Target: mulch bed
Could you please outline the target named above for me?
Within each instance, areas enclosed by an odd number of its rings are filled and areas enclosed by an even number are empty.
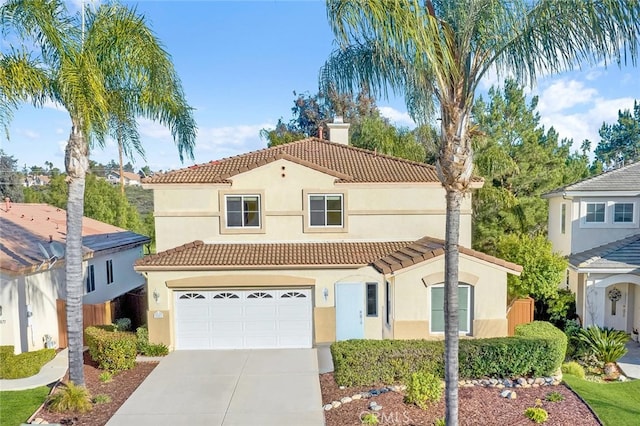
[[[518,397],[514,400],[509,400],[500,396],[501,389],[476,387],[459,389],[459,425],[535,425],[522,414],[527,408],[535,406],[536,399],[542,400],[542,406],[549,414],[549,419],[544,425],[590,426],[601,425],[588,406],[574,393],[564,385],[523,389],[525,388],[514,389]],[[363,414],[369,412],[368,407],[370,401],[374,401],[383,407],[378,413],[379,425],[429,426],[439,418],[444,418],[444,399],[425,410],[403,402],[403,393],[389,392],[369,399],[356,400],[325,412],[326,426],[354,426],[362,424],[360,419]],[[383,387],[354,387],[341,390],[335,382],[332,372],[320,375],[323,405],[347,396],[351,396],[357,393]],[[560,393],[566,398],[560,402],[549,402],[545,400],[546,395],[554,390]]]
[[[121,372],[113,376],[112,382],[102,383],[99,379],[99,375],[104,371],[97,368],[97,364],[90,358],[89,353],[84,352],[84,367],[85,383],[92,396],[101,395],[108,395],[112,398],[110,403],[94,404],[92,411],[85,414],[72,414],[54,413],[44,408],[35,416],[51,423],[58,423],[64,425],[75,425],[100,426],[105,425],[120,407],[157,365],[157,362],[151,362],[137,363],[133,369]],[[68,381],[68,376],[64,377],[63,381]]]

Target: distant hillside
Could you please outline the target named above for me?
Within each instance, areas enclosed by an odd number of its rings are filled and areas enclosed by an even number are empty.
[[[129,203],[137,209],[141,216],[151,213],[153,213],[153,190],[147,189],[143,189],[142,187],[134,185],[125,186],[125,193]]]

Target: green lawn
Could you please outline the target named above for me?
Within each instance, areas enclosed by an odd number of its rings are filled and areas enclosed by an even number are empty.
[[[564,375],[564,381],[578,394],[587,402],[592,409],[599,417],[605,426],[635,426],[639,424],[640,414],[640,380],[624,382],[600,383],[591,382],[569,375]]]
[[[22,391],[4,391],[0,392],[0,426],[17,426],[26,421],[45,400],[49,392],[49,388],[45,386]]]

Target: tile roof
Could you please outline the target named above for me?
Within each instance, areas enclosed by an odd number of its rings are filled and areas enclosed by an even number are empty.
[[[637,162],[612,170],[604,172],[600,174],[569,185],[556,189],[544,195],[548,195],[571,191],[640,191],[640,162]]]
[[[434,166],[380,154],[374,152],[316,138],[309,138],[287,144],[251,152],[240,155],[193,166],[143,179],[143,183],[159,184],[166,183],[228,183],[230,177],[280,159],[286,159],[334,176],[341,182],[370,183],[402,183],[413,182],[418,183],[427,182],[440,183]],[[481,178],[473,178],[473,182],[478,183],[483,182]]]
[[[569,255],[569,263],[576,268],[604,269],[619,269],[640,268],[640,234],[636,234],[583,252]]]
[[[37,244],[41,244],[52,255],[50,242],[66,243],[66,211],[47,204],[23,203],[10,203],[8,208],[4,202],[0,209],[0,269],[15,272],[26,272],[36,269],[44,259],[44,255]],[[85,255],[104,250],[132,245],[140,245],[150,241],[148,237],[114,226],[99,221],[83,217],[83,246]]]
[[[370,264],[382,273],[390,273],[444,254],[444,241],[430,238],[424,238],[415,242],[400,241],[382,242],[328,242],[306,243],[246,243],[224,244],[206,244],[201,241],[196,241],[136,260],[136,269],[143,270],[159,267],[163,269],[215,269],[227,267],[279,267],[283,268],[298,266],[364,266]],[[518,265],[466,248],[460,248],[460,252],[506,268],[518,273],[523,269]]]

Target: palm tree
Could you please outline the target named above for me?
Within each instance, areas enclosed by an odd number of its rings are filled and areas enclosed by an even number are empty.
[[[510,75],[522,84],[533,84],[538,77],[576,68],[584,64],[635,61],[638,55],[640,27],[640,6],[636,0],[425,0],[327,0],[327,14],[340,48],[333,52],[321,71],[320,78],[323,89],[333,84],[340,91],[354,92],[364,82],[375,95],[386,95],[388,89],[404,96],[410,113],[417,122],[424,123],[436,115],[440,120],[440,135],[437,169],[446,194],[447,209],[445,259],[445,342],[446,422],[450,425],[458,425],[458,253],[460,202],[470,183],[473,169],[470,135],[473,131],[470,114],[476,88],[484,76],[493,69],[500,75]]]
[[[83,285],[82,226],[85,176],[89,168],[89,153],[91,148],[104,146],[105,137],[109,134],[109,123],[114,111],[110,103],[113,91],[119,91],[128,107],[129,117],[147,117],[169,127],[176,142],[181,160],[185,154],[193,158],[196,130],[191,108],[186,103],[180,82],[169,56],[148,26],[144,18],[135,11],[117,4],[106,3],[87,13],[71,15],[62,0],[7,0],[0,9],[0,28],[22,38],[25,46],[34,46],[37,63],[21,61],[24,66],[32,65],[27,76],[44,72],[48,78],[45,84],[28,84],[19,73],[12,76],[18,81],[8,84],[0,78],[2,98],[7,100],[1,110],[6,120],[11,109],[26,98],[49,99],[61,105],[68,111],[71,121],[71,130],[65,152],[65,165],[69,188],[67,211],[66,271],[67,317],[69,344],[69,377],[77,385],[84,385],[82,350],[82,307]],[[8,62],[16,62],[25,56],[10,53],[2,57]]]

